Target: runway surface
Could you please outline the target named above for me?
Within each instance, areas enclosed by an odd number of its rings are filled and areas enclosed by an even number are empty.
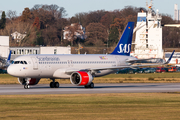
[[[59,88],[50,88],[48,84],[39,84],[34,86],[30,86],[30,89],[24,89],[24,86],[22,85],[0,85],[0,95],[11,95],[30,94],[82,94],[101,93],[143,93],[162,92],[180,92],[180,83],[119,83],[115,84],[95,84],[95,86],[92,90],[92,88],[85,88],[82,86],[74,86],[71,84],[61,84]]]

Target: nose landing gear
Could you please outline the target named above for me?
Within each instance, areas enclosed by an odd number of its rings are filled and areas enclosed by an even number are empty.
[[[30,88],[29,85],[25,84],[24,87],[24,89],[29,89]]]

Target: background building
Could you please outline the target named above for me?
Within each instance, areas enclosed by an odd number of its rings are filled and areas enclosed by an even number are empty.
[[[3,65],[1,64],[5,62],[8,57],[10,49],[12,51],[11,56],[11,60],[13,60],[19,56],[23,55],[36,54],[71,54],[71,47],[69,46],[65,47],[57,46],[48,46],[32,47],[9,47],[9,36],[0,36],[0,65]]]
[[[5,58],[7,58],[9,53],[9,36],[0,36],[0,57]]]
[[[23,38],[27,35],[26,34],[22,34],[16,31],[11,34],[13,40],[17,40],[15,41],[19,42],[23,39],[25,39]]]
[[[46,46],[48,47],[44,46],[39,46],[41,47],[12,47],[8,48],[12,51],[11,58],[11,60],[13,60],[17,57],[23,55],[35,54],[33,55],[37,54],[71,54],[71,47],[69,46],[65,47],[55,46]]]
[[[179,21],[180,21],[180,10],[178,10],[178,5],[176,4],[174,4],[174,20]]]
[[[150,5],[147,4],[148,10],[147,12],[142,12],[144,11],[138,12],[138,14],[136,28],[134,29],[134,33],[136,30],[136,35],[135,42],[133,43],[135,46],[134,50],[131,55],[141,59],[148,58],[163,58],[164,53],[163,55],[162,42],[162,32],[161,21],[162,17],[159,15],[158,10],[155,13],[154,10],[152,8],[152,0]]]
[[[74,23],[69,26],[66,26],[63,31],[63,39],[65,39],[69,41],[70,41],[75,38],[85,39],[86,35],[85,37],[85,28],[81,27],[83,26],[77,23]]]

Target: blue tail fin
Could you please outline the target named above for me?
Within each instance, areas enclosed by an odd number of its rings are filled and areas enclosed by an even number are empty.
[[[11,50],[10,50],[7,61],[7,65],[11,64],[10,63],[11,55]]]
[[[133,34],[134,22],[128,22],[128,23],[119,41],[116,47],[112,53],[110,54],[115,55],[124,55],[129,56],[131,51],[131,46]]]

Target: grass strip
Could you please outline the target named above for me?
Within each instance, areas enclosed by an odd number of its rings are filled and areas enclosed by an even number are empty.
[[[180,93],[120,93],[116,94],[85,94],[51,95],[0,95],[0,119],[11,119],[15,120],[24,119],[66,119],[88,120],[97,119],[156,119],[180,119]]]

